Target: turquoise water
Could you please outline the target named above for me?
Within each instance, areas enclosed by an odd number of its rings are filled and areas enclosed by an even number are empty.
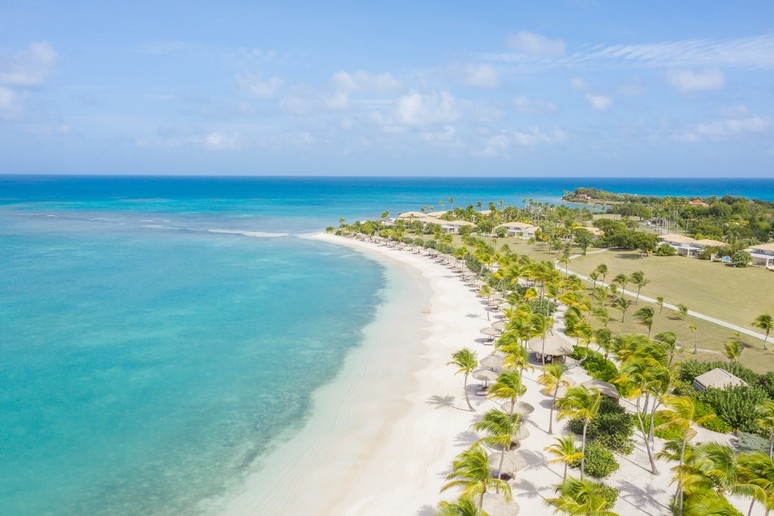
[[[349,250],[297,237],[345,219],[377,217],[385,208],[393,213],[454,200],[455,205],[501,200],[518,204],[522,198],[553,200],[579,185],[632,193],[695,195],[741,195],[774,200],[774,181],[527,179],[444,179],[110,178],[0,177],[0,418],[0,514],[195,514],[203,500],[217,497],[251,471],[267,448],[300,427],[309,411],[311,393],[334,377],[346,353],[361,343],[361,331],[383,301],[384,272],[372,262]],[[255,239],[237,234],[213,233],[212,229],[250,231],[287,236]]]

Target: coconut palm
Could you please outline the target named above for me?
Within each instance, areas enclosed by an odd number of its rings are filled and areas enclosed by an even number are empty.
[[[656,303],[659,307],[659,313],[662,313],[663,309],[664,301],[664,297],[662,296],[657,296],[656,299]]]
[[[629,277],[622,273],[618,273],[614,278],[611,283],[617,284],[621,289],[623,295],[627,285],[630,281]]]
[[[684,304],[681,303],[677,305],[678,314],[679,318],[684,321],[686,318],[688,314],[689,308]]]
[[[774,318],[769,314],[765,313],[760,315],[752,322],[752,326],[759,328],[765,331],[764,344],[764,350],[768,350],[767,344],[767,340],[770,332],[774,327]]]
[[[639,309],[633,314],[639,323],[647,327],[648,331],[647,335],[650,337],[652,326],[654,321],[654,317],[655,313],[653,307],[647,306]]]
[[[545,364],[545,341],[548,333],[553,327],[554,319],[539,313],[537,313],[532,316],[530,323],[533,331],[533,335],[540,336],[542,340],[541,353],[544,366]]]
[[[598,414],[601,401],[601,394],[599,390],[595,388],[591,390],[584,386],[577,386],[569,389],[565,396],[561,398],[556,402],[559,409],[558,419],[577,418],[581,418],[583,421],[582,442],[581,451],[584,455],[581,459],[581,479],[585,474],[585,454],[586,438],[588,426],[592,419]]]
[[[470,411],[475,410],[469,401],[469,397],[467,389],[467,379],[471,372],[477,367],[478,363],[476,353],[468,348],[463,348],[452,354],[452,361],[448,362],[448,365],[454,365],[458,367],[458,370],[454,374],[463,373],[464,375],[464,385],[465,399]]]
[[[564,481],[556,487],[556,491],[560,496],[546,499],[546,502],[558,510],[571,515],[596,516],[617,516],[617,513],[609,510],[607,499],[600,492],[601,484],[591,481],[581,479],[571,478]]]
[[[488,435],[478,440],[490,446],[498,447],[502,450],[498,470],[498,478],[502,478],[502,467],[504,460],[505,454],[510,448],[514,437],[520,426],[520,415],[513,413],[508,414],[498,409],[492,409],[485,414],[481,420],[471,426],[478,431],[486,432]]]
[[[462,488],[462,497],[478,497],[477,508],[481,508],[484,495],[489,488],[494,489],[498,492],[502,490],[505,500],[510,501],[512,497],[510,485],[505,481],[491,476],[487,454],[479,443],[474,443],[471,447],[465,450],[456,457],[452,464],[452,471],[446,477],[447,482],[442,486],[441,491],[457,487]]]
[[[636,271],[631,274],[630,279],[631,283],[637,287],[637,292],[635,300],[635,304],[637,304],[640,296],[640,292],[643,287],[650,283],[650,280],[646,279],[643,271]]]
[[[563,462],[564,464],[563,481],[566,481],[568,465],[582,458],[582,452],[577,449],[574,435],[568,435],[564,437],[559,437],[555,439],[555,443],[545,448],[545,450],[555,456],[556,458],[549,460],[548,463]]]
[[[594,270],[596,273],[602,276],[601,282],[604,284],[606,275],[608,272],[608,267],[604,264],[599,264]]]
[[[740,332],[736,331],[738,332],[734,332],[734,337],[724,344],[724,354],[730,361],[735,362],[737,361],[744,350],[744,343],[741,336]]]
[[[613,303],[614,306],[620,310],[621,310],[622,314],[621,322],[623,323],[625,319],[625,315],[626,311],[630,308],[633,303],[632,301],[623,297],[617,297]]]
[[[747,483],[753,484],[762,488],[765,494],[765,499],[761,501],[767,509],[766,515],[774,503],[774,460],[769,456],[764,453],[758,451],[749,453],[740,454],[737,461],[740,475]],[[748,512],[748,516],[751,512],[755,500],[754,498]]]
[[[552,434],[553,413],[559,389],[563,387],[569,387],[569,382],[562,378],[564,374],[567,370],[567,366],[559,361],[543,366],[543,372],[538,379],[538,383],[546,387],[546,391],[551,392],[552,401],[549,418],[549,424],[548,433]]]
[[[526,387],[522,382],[522,377],[520,373],[516,371],[508,371],[501,372],[496,381],[489,387],[489,397],[494,398],[507,399],[511,401],[511,414],[515,409],[517,399],[526,392]]]
[[[766,400],[756,408],[756,415],[759,417],[755,420],[755,424],[769,435],[770,444],[769,451],[769,456],[774,459],[774,401],[770,400]]]
[[[436,516],[489,516],[487,513],[477,507],[475,502],[470,497],[462,496],[455,502],[443,501],[439,503]]]
[[[683,500],[685,476],[684,466],[686,462],[686,449],[691,439],[697,435],[697,431],[691,426],[701,424],[716,416],[711,413],[699,417],[693,398],[669,395],[664,397],[663,402],[668,408],[659,412],[660,416],[664,418],[665,422],[658,426],[663,428],[670,427],[678,429],[683,437],[680,441],[680,448],[677,457],[679,464],[677,468],[677,489],[675,495],[675,502],[678,511],[678,515],[682,515],[683,509]]]
[[[693,353],[695,356],[698,352],[698,327],[694,324],[689,324],[689,328],[693,334],[694,336],[694,340]]]

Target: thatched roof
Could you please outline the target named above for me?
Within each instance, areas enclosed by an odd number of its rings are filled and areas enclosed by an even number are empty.
[[[594,389],[598,389],[602,395],[612,399],[616,400],[620,399],[620,394],[616,388],[613,384],[596,379],[590,379],[580,384],[590,390]]]
[[[667,234],[658,236],[658,239],[679,244],[689,244],[696,243],[696,240],[688,236],[680,234]]]
[[[694,385],[701,390],[711,387],[721,389],[732,386],[747,385],[746,382],[725,370],[720,368],[716,368],[694,378]]]

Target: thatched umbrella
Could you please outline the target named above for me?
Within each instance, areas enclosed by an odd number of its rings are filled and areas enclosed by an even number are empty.
[[[481,365],[493,369],[502,368],[504,359],[500,356],[496,355],[488,355],[480,360],[479,363]]]
[[[533,352],[547,356],[556,357],[565,356],[571,354],[573,350],[573,346],[565,341],[560,337],[553,338],[546,338],[544,342],[542,339],[534,339],[528,342],[528,348]]]
[[[523,416],[525,416],[535,411],[535,407],[530,404],[522,401],[517,402],[517,403],[513,413],[517,413]],[[512,401],[508,401],[501,404],[502,410],[507,413],[511,413]]]
[[[485,382],[485,386],[489,382],[493,382],[497,380],[499,374],[489,369],[480,369],[473,372],[472,375],[475,379]]]
[[[506,502],[502,494],[494,492],[487,492],[484,496],[482,508],[485,512],[491,516],[514,516],[519,514],[519,505],[514,501]]]
[[[618,402],[620,398],[620,394],[614,384],[595,379],[590,379],[580,384],[590,390],[594,389],[598,389],[602,395],[611,399],[616,402]]]

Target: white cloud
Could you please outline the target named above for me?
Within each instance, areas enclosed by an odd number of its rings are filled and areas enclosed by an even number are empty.
[[[12,90],[8,88],[0,87],[0,113],[3,113],[7,115],[15,114],[20,109],[17,103],[17,93]]]
[[[333,75],[332,80],[334,86],[338,89],[349,92],[378,91],[393,91],[401,88],[401,83],[388,73],[376,74],[360,70],[355,72],[339,71]]]
[[[691,130],[674,136],[673,140],[680,142],[684,142],[693,143],[708,139],[718,141],[732,138],[747,134],[761,133],[766,131],[770,128],[770,123],[768,119],[757,116],[749,116],[745,118],[729,118],[711,121],[706,123],[698,124]]]
[[[555,104],[537,99],[531,99],[525,96],[519,96],[514,99],[514,104],[519,112],[525,114],[540,114],[554,112],[557,108]]]
[[[486,88],[494,88],[500,86],[500,80],[499,75],[494,66],[487,64],[463,63],[465,64],[456,63],[449,66],[449,70],[453,77],[465,85]]]
[[[574,77],[570,79],[570,84],[573,89],[577,91],[584,91],[588,89],[588,83],[583,79],[579,77]]]
[[[605,111],[611,107],[613,103],[613,99],[607,96],[591,94],[590,93],[586,95],[586,99],[590,106],[594,109],[598,111]]]
[[[514,35],[509,36],[508,41],[509,46],[524,53],[537,56],[542,56],[555,57],[564,55],[566,51],[565,43],[560,39],[553,40],[541,35],[526,31],[522,31]]]
[[[420,126],[452,122],[461,116],[459,112],[455,98],[449,92],[443,92],[424,95],[417,92],[410,93],[399,98],[395,113],[395,117],[400,124],[411,126]]]
[[[698,72],[690,70],[672,71],[667,74],[667,81],[678,90],[682,92],[721,90],[725,84],[725,78],[722,72],[717,69],[711,69]]]
[[[421,133],[421,138],[425,141],[437,145],[447,147],[456,147],[461,146],[461,142],[457,135],[456,129],[450,125],[445,125],[440,131],[432,132],[425,132]]]
[[[522,146],[533,146],[541,144],[549,144],[562,143],[567,140],[567,136],[565,132],[558,128],[555,128],[551,133],[544,133],[538,128],[531,128],[526,131],[514,131],[513,137],[516,144]]]
[[[487,138],[482,149],[480,151],[474,152],[474,155],[482,157],[496,157],[507,152],[511,144],[511,140],[507,134],[503,133]]]
[[[47,42],[35,42],[30,45],[28,50],[21,52],[14,56],[6,63],[0,64],[0,83],[12,86],[28,87],[41,85],[47,80],[57,63],[57,54],[53,47]]]
[[[323,103],[327,109],[334,110],[341,110],[345,109],[349,107],[349,99],[347,93],[343,92],[339,92],[334,94],[323,99]]]
[[[280,77],[274,76],[264,80],[258,75],[252,75],[238,74],[234,77],[238,87],[249,94],[257,97],[266,99],[274,97],[278,93],[284,82]]]
[[[204,136],[203,141],[206,148],[217,151],[226,150],[235,150],[239,148],[239,134],[225,134],[221,132],[215,131]]]

